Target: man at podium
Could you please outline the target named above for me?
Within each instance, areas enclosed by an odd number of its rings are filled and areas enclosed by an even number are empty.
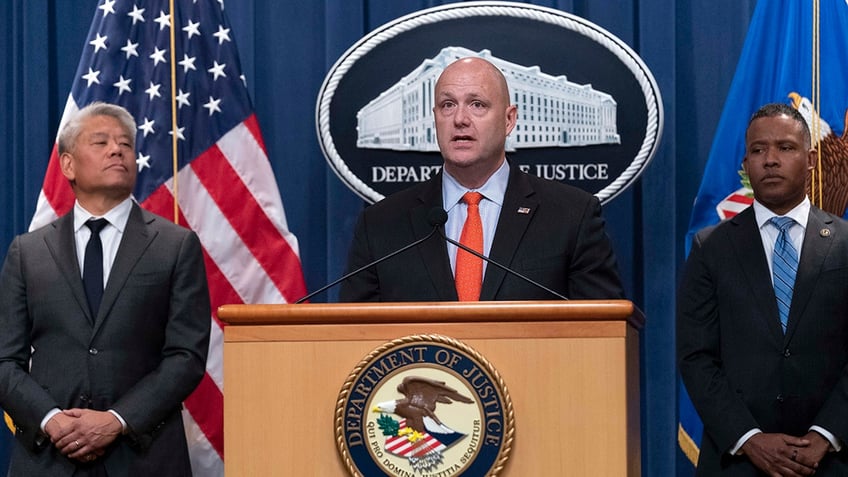
[[[577,188],[524,173],[504,156],[506,139],[516,124],[517,108],[511,104],[506,78],[493,64],[479,57],[462,58],[446,67],[436,83],[434,113],[437,139],[444,162],[443,171],[432,179],[395,194],[365,209],[359,218],[348,261],[348,273],[361,269],[341,284],[340,301],[448,301],[578,299],[621,299],[624,295],[614,253],[604,227],[600,204],[596,197]],[[396,256],[391,254],[414,244]],[[481,257],[465,250],[474,249]]]

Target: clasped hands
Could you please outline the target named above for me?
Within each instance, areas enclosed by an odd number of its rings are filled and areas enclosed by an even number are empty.
[[[104,454],[106,449],[122,433],[122,425],[112,413],[105,411],[98,411],[87,409],[69,409],[61,412],[50,418],[45,426],[45,431],[53,444],[63,455],[80,462],[91,462]]]
[[[798,437],[777,433],[759,433],[752,436],[742,445],[741,452],[750,459],[754,465],[771,477],[797,477],[814,475],[819,463],[828,451],[831,444],[820,434],[814,431],[809,431],[804,437]]]

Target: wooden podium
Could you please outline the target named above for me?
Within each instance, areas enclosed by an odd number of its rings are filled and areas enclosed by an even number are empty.
[[[499,476],[510,477],[581,475],[619,477],[640,475],[639,332],[645,321],[639,310],[628,300],[604,301],[548,301],[520,302],[257,305],[226,305],[219,308],[217,316],[227,324],[224,333],[224,382],[225,474],[229,477],[252,476],[302,476],[341,477],[349,475],[335,443],[334,415],[340,390],[354,367],[374,349],[394,339],[416,334],[439,334],[459,340],[482,354],[501,374],[514,404],[515,436],[509,460]]]

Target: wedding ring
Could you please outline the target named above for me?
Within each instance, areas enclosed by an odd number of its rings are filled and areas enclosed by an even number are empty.
[[[81,447],[79,441],[77,440],[75,440],[74,443],[77,449],[79,449]]]

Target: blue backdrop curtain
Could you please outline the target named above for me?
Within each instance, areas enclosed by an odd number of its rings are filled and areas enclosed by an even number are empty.
[[[642,334],[642,420],[643,476],[692,475],[676,444],[676,402],[677,380],[674,362],[674,294],[691,208],[755,2],[679,2],[668,0],[547,1],[529,2],[577,14],[612,32],[639,53],[655,76],[665,102],[665,127],[660,149],[649,168],[635,185],[606,206],[604,212],[620,262],[628,295],[647,315],[647,324]],[[241,60],[285,206],[289,227],[299,238],[301,260],[310,291],[341,275],[355,219],[364,204],[327,168],[316,139],[313,116],[317,94],[325,74],[339,56],[363,35],[390,20],[418,10],[450,2],[414,0],[242,0],[225,2]],[[4,253],[14,235],[25,231],[33,214],[48,158],[98,0],[14,0],[0,3],[0,167],[0,252]],[[9,437],[0,434],[0,474],[5,472]],[[335,300],[336,291],[313,301]]]

